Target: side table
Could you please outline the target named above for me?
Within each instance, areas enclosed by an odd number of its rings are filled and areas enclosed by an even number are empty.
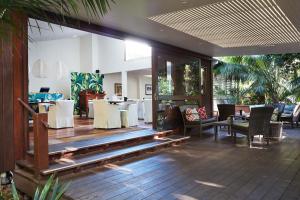
[[[213,123],[214,129],[215,142],[216,140],[217,142],[218,134],[218,127],[223,126],[228,127],[228,134],[232,136],[231,133],[231,124],[226,120],[222,121],[218,121]]]

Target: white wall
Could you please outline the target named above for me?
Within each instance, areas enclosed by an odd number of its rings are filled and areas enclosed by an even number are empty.
[[[103,84],[103,90],[106,92],[107,96],[105,96],[111,99],[112,95],[114,95],[114,84],[117,83],[121,83],[121,73],[115,73],[111,74],[108,74],[104,75]]]
[[[152,97],[152,95],[146,95],[145,92],[145,84],[152,84],[152,79],[148,77],[143,76],[145,75],[140,75],[142,76],[139,76],[139,98],[141,99],[145,98],[146,99],[151,99]]]
[[[40,78],[34,77],[30,72],[29,77],[29,92],[38,92],[41,87],[50,87],[52,92],[59,92],[64,94],[66,98],[70,98],[70,72],[82,72],[91,73],[98,69],[106,76],[102,85],[110,98],[114,93],[114,83],[122,83],[121,72],[127,72],[127,97],[133,99],[141,99],[145,97],[145,83],[151,83],[151,79],[137,73],[130,73],[134,70],[148,69],[151,68],[151,57],[125,61],[125,45],[124,41],[94,34],[89,34],[77,38],[53,40],[48,41],[36,42],[34,44],[30,44],[29,53],[29,66],[32,68],[33,63],[39,59],[42,59],[48,66],[47,78]],[[66,65],[68,72],[68,76],[62,79],[57,80],[58,68],[58,61],[62,61]]]
[[[134,72],[129,72],[128,74],[127,81],[128,93],[127,97],[130,99],[135,99],[152,98],[152,95],[145,95],[145,84],[152,84],[152,82],[151,78],[147,77],[146,77],[142,74],[141,74]],[[121,73],[113,73],[111,74],[106,74],[104,79],[103,82],[103,86],[104,90],[107,94],[108,99],[109,97],[110,99],[113,94],[114,96],[114,84],[116,83],[120,83],[122,82],[122,78]]]
[[[129,71],[143,69],[151,68],[151,57],[137,59],[126,61],[125,60],[125,45],[124,41],[112,38],[97,35],[98,49],[99,55],[98,53],[99,64],[101,72],[101,73],[105,74],[118,72],[125,71]]]
[[[47,67],[47,78],[38,78],[29,73],[29,92],[38,92],[41,87],[50,87],[50,92],[59,92],[64,94],[66,98],[70,98],[70,72],[76,72],[80,71],[80,38],[73,38],[71,39],[65,39],[46,41],[30,43],[29,42],[28,59],[30,71],[32,71],[33,65],[38,59],[42,59],[46,63]],[[58,61],[63,61],[61,62],[65,64],[67,71],[66,77],[61,78],[63,79],[58,79],[57,75],[59,74]]]
[[[128,73],[127,85],[128,91],[127,90],[128,98],[131,99],[139,99],[139,86],[138,77],[134,74]]]
[[[90,73],[92,69],[93,61],[93,56],[92,39],[92,34],[91,34],[84,36],[80,37],[80,72],[86,73]]]
[[[99,62],[100,56],[98,41],[98,36],[94,34],[89,34],[80,37],[80,72],[86,73],[90,73],[95,72],[96,69],[100,69]]]

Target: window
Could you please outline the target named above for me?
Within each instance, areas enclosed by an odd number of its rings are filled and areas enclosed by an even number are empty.
[[[151,52],[152,50],[150,46],[144,43],[134,41],[130,40],[126,40],[125,43],[125,59],[126,61],[136,59],[148,57],[151,57]]]

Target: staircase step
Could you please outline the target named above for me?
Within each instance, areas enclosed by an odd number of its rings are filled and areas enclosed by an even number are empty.
[[[118,144],[122,144],[122,145],[127,142],[129,143],[134,141],[137,140],[149,140],[153,139],[154,136],[162,137],[163,136],[170,135],[173,131],[169,131],[157,132],[151,129],[146,130],[129,132],[115,135],[111,136],[106,136],[101,138],[84,140],[64,143],[49,145],[49,155],[52,156],[59,156],[65,154],[76,152],[78,152],[90,149],[102,148],[106,150],[107,149],[111,146],[117,145]],[[32,156],[34,152],[35,151],[31,150],[27,153]]]
[[[157,139],[147,143],[111,151],[94,154],[89,154],[78,156],[73,157],[68,159],[64,158],[57,160],[55,164],[50,165],[49,169],[41,171],[41,175],[49,175],[55,173],[59,173],[68,171],[72,170],[76,170],[90,166],[91,167],[98,165],[121,160],[138,155],[141,153],[152,151],[160,148],[165,147],[182,142],[190,138],[188,137],[177,137],[175,138],[163,138]]]

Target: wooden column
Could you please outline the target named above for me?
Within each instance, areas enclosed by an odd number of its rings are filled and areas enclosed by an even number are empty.
[[[14,126],[13,121],[13,78],[12,55],[12,39],[11,35],[8,35],[7,38],[0,40],[0,172],[8,171],[14,169],[14,147],[13,126]],[[2,30],[3,26],[0,27]]]
[[[26,103],[28,103],[28,44],[27,33],[28,29],[27,25],[28,21],[28,18],[22,15],[15,15],[14,18],[18,25],[18,33],[14,34],[13,41],[13,70],[14,78],[13,76],[14,92],[13,102],[14,124],[14,135],[15,157],[16,160],[21,160],[25,158],[25,154],[29,144],[28,143],[29,138],[28,133],[28,113],[21,105],[18,100],[20,98]]]
[[[15,160],[24,158],[25,152],[25,144],[26,138],[24,138],[24,134],[27,130],[25,123],[26,117],[22,108],[17,101],[17,98],[21,98],[26,101],[27,99],[28,88],[27,67],[27,22],[27,17],[16,14],[13,14],[13,18],[17,25],[14,31],[9,31],[8,27],[2,26],[0,28],[8,31],[4,38],[0,39],[0,172],[13,170],[15,165]]]

